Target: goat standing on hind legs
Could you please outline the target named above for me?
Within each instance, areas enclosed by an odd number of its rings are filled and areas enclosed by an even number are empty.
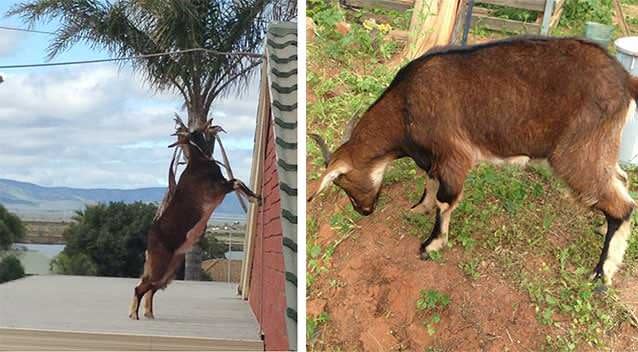
[[[427,192],[414,210],[423,212],[436,207],[436,218],[432,233],[420,246],[420,257],[427,260],[431,253],[446,246],[451,214],[461,200],[464,181],[472,167],[481,161],[522,163],[530,159],[547,159],[556,176],[565,181],[582,204],[602,212],[606,216],[607,226],[601,255],[594,271],[593,278],[603,278],[606,285],[610,284],[622,261],[630,231],[630,218],[635,205],[627,190],[627,175],[617,166],[622,129],[635,112],[638,95],[638,79],[630,76],[618,61],[597,45],[583,40],[567,38],[523,37],[463,48],[442,48],[429,52],[402,68],[382,95],[365,113],[352,132],[347,131],[347,141],[330,154],[322,140],[315,135],[326,161],[326,170],[316,191],[309,197],[309,201],[333,182],[346,192],[355,210],[364,215],[372,214],[379,194],[385,169],[392,160],[408,156],[428,174]]]
[[[236,190],[252,201],[259,201],[259,197],[238,179],[227,180],[223,175],[217,161],[212,158],[212,151],[217,133],[224,130],[217,126],[210,126],[211,119],[201,128],[190,132],[178,117],[176,120],[179,125],[177,133],[178,141],[171,146],[181,147],[188,160],[187,165],[175,186],[173,167],[174,159],[169,169],[169,190],[147,235],[147,247],[143,274],[140,281],[134,290],[134,295],[129,313],[130,319],[139,319],[139,305],[144,296],[144,316],[153,320],[153,296],[158,289],[164,289],[174,277],[186,254],[204,233],[208,219],[227,194]]]

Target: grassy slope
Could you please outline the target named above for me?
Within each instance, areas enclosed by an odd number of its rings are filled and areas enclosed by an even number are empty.
[[[454,214],[451,227],[451,245],[464,248],[463,270],[469,278],[481,276],[479,263],[487,259],[495,262],[505,278],[527,295],[536,306],[538,321],[550,327],[545,343],[547,350],[572,350],[587,347],[604,348],[630,317],[613,289],[602,295],[595,294],[596,285],[589,281],[588,276],[599,255],[603,238],[594,231],[602,222],[602,217],[582,208],[569,199],[568,191],[543,164],[524,169],[481,166],[472,172],[466,183],[464,200]],[[378,30],[362,25],[369,18],[376,18],[378,22],[388,21],[394,28],[407,25],[406,16],[387,12],[345,12],[339,8],[310,2],[309,12],[316,24],[318,37],[308,46],[308,83],[310,100],[308,106],[308,130],[323,134],[332,146],[338,143],[343,126],[350,117],[366,108],[387,86],[397,67],[388,67],[387,61],[401,49],[397,44],[384,41]],[[317,210],[311,209],[308,219],[308,298],[314,297],[313,285],[318,278],[331,278],[330,261],[336,247],[355,231],[359,216],[349,209],[327,216],[338,237],[323,245],[317,240],[319,219]],[[403,160],[395,162],[385,178],[385,184],[404,184],[406,197],[416,201],[423,188],[412,185],[424,183],[411,162]],[[617,277],[617,282],[626,279],[638,271],[638,237],[634,234],[625,260],[626,266]],[[331,323],[327,312],[317,312],[307,320],[310,345],[317,342],[323,325]],[[403,219],[413,235],[422,236],[429,232],[433,222],[427,217],[406,214]],[[321,171],[319,153],[314,143],[309,142],[308,149],[309,180],[316,180]],[[586,15],[579,19],[565,19],[555,32],[565,35],[578,34]],[[347,18],[353,28],[345,37],[334,31],[334,23]],[[632,191],[637,189],[638,177],[632,172]],[[485,38],[490,33],[479,30],[474,35]],[[382,198],[381,205],[386,207],[389,202]]]

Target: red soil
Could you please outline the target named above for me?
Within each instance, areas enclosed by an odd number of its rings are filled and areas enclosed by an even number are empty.
[[[401,196],[400,188],[390,187],[387,191],[393,204],[358,222],[359,228],[351,238],[340,244],[333,255],[329,272],[321,277],[311,289],[308,303],[310,315],[325,311],[329,314],[330,320],[323,329],[315,349],[332,349],[378,351],[401,350],[422,350],[430,346],[442,351],[520,351],[539,350],[544,342],[545,328],[536,321],[534,309],[527,296],[518,291],[509,283],[499,278],[498,273],[490,273],[490,263],[482,263],[482,276],[476,280],[468,279],[459,267],[463,255],[460,248],[449,248],[445,250],[443,262],[422,261],[418,257],[419,239],[397,230],[401,228],[401,220],[388,215],[400,208],[408,209],[409,205]],[[449,295],[452,303],[440,313],[441,321],[435,325],[436,332],[430,337],[424,323],[429,321],[430,315],[415,309],[421,289],[432,289]],[[321,225],[317,242],[325,244],[338,238],[328,225]],[[317,204],[317,209],[330,209],[325,199],[323,204]],[[336,207],[345,205],[341,199]]]

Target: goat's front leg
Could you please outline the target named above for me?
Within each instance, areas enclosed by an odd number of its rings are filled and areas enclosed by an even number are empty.
[[[427,239],[421,243],[420,250],[421,259],[426,260],[430,258],[430,253],[442,249],[448,242],[449,224],[452,213],[459,203],[462,195],[460,193],[452,202],[451,204],[436,200],[437,208],[435,222],[431,234],[428,239]]]
[[[259,205],[261,202],[261,197],[248,188],[243,182],[237,179],[233,179],[229,181],[232,185],[232,189],[241,193],[251,202],[257,202]]]
[[[450,160],[448,163],[442,163],[439,168],[440,172],[438,179],[439,184],[436,196],[436,200],[437,210],[435,223],[431,234],[429,238],[420,244],[420,255],[423,260],[429,259],[432,252],[442,249],[448,243],[448,233],[450,220],[452,213],[459,203],[462,197],[463,187],[464,180],[471,166],[471,159]]]
[[[439,186],[439,182],[434,178],[430,178],[426,173],[426,182],[422,196],[419,202],[412,207],[410,211],[415,213],[428,214],[436,208],[436,195],[438,191]]]

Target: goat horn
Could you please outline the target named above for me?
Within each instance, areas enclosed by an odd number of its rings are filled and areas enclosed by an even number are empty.
[[[307,135],[312,138],[318,145],[322,154],[324,161],[324,166],[328,165],[332,157],[332,155],[328,148],[327,144],[325,142],[322,137],[317,134],[311,133]]]

